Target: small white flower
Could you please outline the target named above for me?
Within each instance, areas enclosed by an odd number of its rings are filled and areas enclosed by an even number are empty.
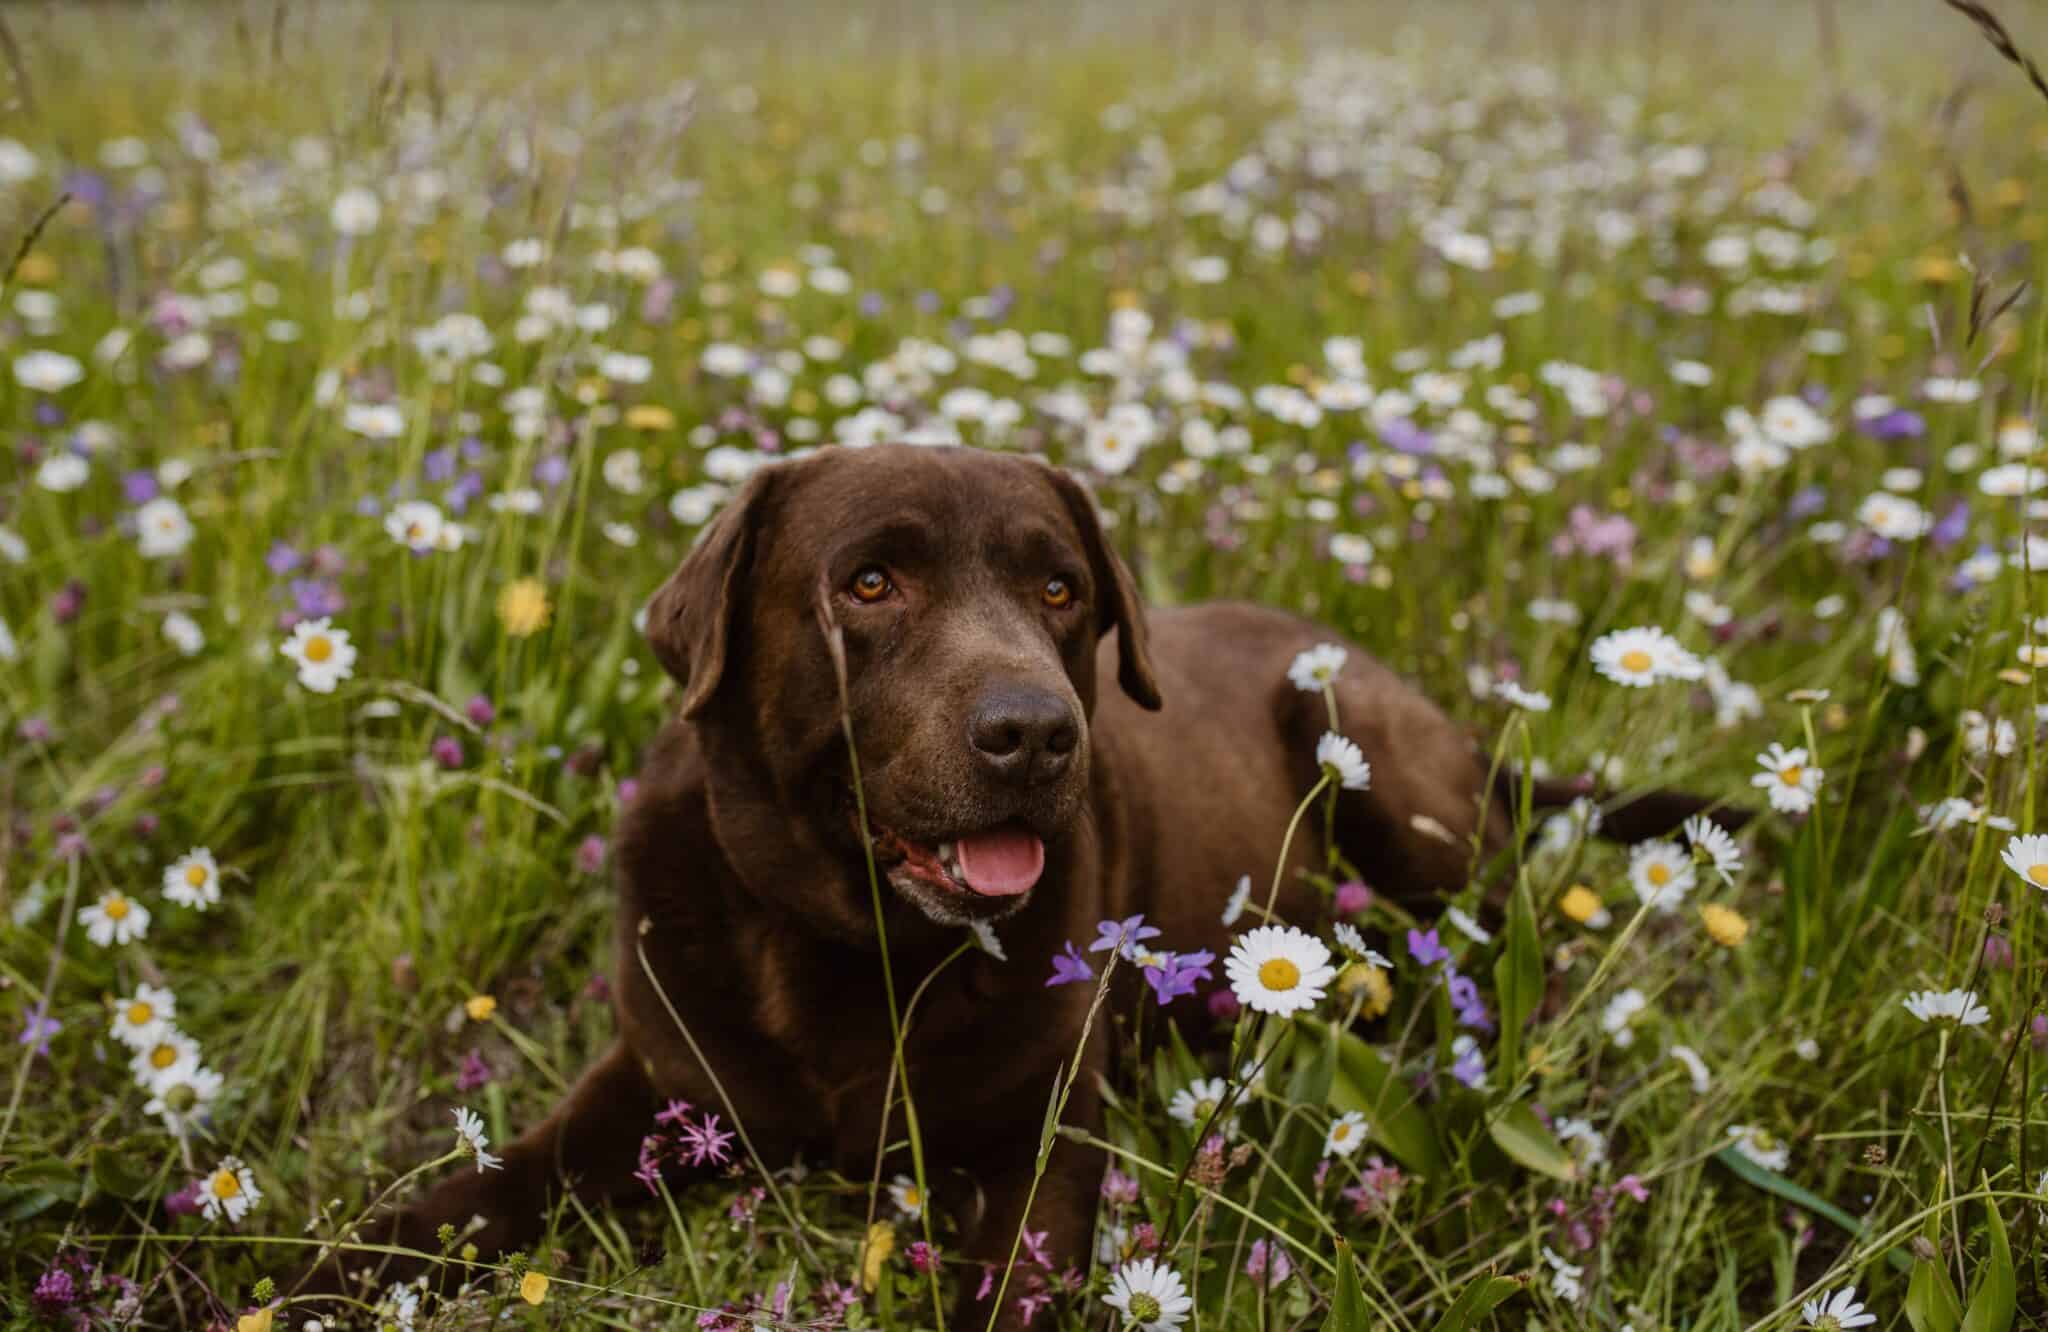
[[[1610,1036],[1617,1048],[1628,1048],[1635,1039],[1629,1024],[1647,1007],[1647,999],[1639,989],[1629,988],[1618,993],[1605,1007],[1601,1020],[1602,1029]]]
[[[1334,732],[1327,732],[1319,739],[1316,749],[1317,763],[1345,790],[1366,790],[1370,784],[1371,768],[1357,744]]]
[[[381,205],[377,195],[371,190],[361,187],[353,187],[343,191],[333,202],[330,212],[330,223],[336,231],[347,236],[362,236],[373,232],[378,226],[381,216]]]
[[[1510,705],[1534,713],[1548,712],[1553,704],[1551,698],[1545,693],[1525,689],[1513,681],[1501,681],[1494,686],[1493,694]]]
[[[2003,862],[2016,874],[2029,884],[2044,891],[2048,891],[2048,835],[2028,834],[2011,837],[2002,854]]]
[[[1227,900],[1220,920],[1221,924],[1227,928],[1234,926],[1247,906],[1251,890],[1251,879],[1249,875],[1242,875]]]
[[[1296,655],[1288,669],[1288,678],[1295,687],[1303,692],[1316,693],[1332,685],[1342,670],[1348,656],[1348,650],[1339,644],[1325,643],[1305,650]]]
[[[395,504],[386,516],[384,525],[387,535],[416,554],[432,552],[440,546],[446,521],[439,507],[430,502],[415,500]]]
[[[142,556],[151,559],[175,557],[188,547],[194,535],[194,527],[178,502],[167,496],[160,496],[148,501],[138,508],[135,517],[138,546]]]
[[[1876,1316],[1865,1311],[1865,1306],[1855,1300],[1855,1288],[1851,1286],[1831,1293],[1824,1291],[1818,1298],[1804,1302],[1802,1306],[1802,1320],[1804,1325],[1819,1332],[1840,1332],[1876,1323]]]
[[[111,1032],[117,1040],[133,1049],[147,1048],[174,1020],[176,1012],[176,998],[173,991],[138,982],[134,995],[116,1002],[111,1023]]]
[[[1736,1125],[1729,1128],[1728,1132],[1733,1148],[1752,1162],[1767,1169],[1781,1172],[1788,1166],[1790,1158],[1789,1148],[1768,1131],[1750,1126]]]
[[[1641,843],[1631,848],[1629,874],[1631,887],[1640,901],[1666,914],[1676,911],[1697,883],[1693,858],[1674,843],[1660,839]]]
[[[145,936],[151,919],[150,912],[139,902],[115,890],[108,890],[94,903],[79,910],[78,917],[93,944],[104,947],[133,942]]]
[[[486,1169],[502,1167],[502,1159],[486,1151],[488,1143],[481,1117],[466,1108],[458,1107],[453,1110],[458,1151],[475,1158],[479,1174]]]
[[[201,1057],[200,1047],[194,1039],[177,1029],[173,1024],[166,1022],[147,1040],[136,1045],[130,1059],[130,1074],[139,1086],[154,1093],[171,1078],[182,1076],[187,1069],[198,1067]]]
[[[220,900],[220,876],[216,861],[208,848],[193,848],[185,855],[172,862],[163,872],[162,885],[165,896],[175,904],[204,911]]]
[[[1327,1131],[1323,1154],[1327,1157],[1340,1158],[1349,1158],[1365,1140],[1368,1130],[1367,1122],[1363,1114],[1357,1111],[1347,1111],[1338,1117]]]
[[[1474,942],[1481,945],[1490,944],[1493,936],[1476,922],[1468,913],[1455,906],[1448,906],[1444,913],[1444,919],[1461,933]]]
[[[13,371],[17,382],[31,391],[53,394],[79,383],[84,377],[84,368],[76,359],[62,353],[40,349],[25,353],[14,360]]]
[[[1556,1137],[1571,1150],[1582,1168],[1590,1169],[1606,1162],[1608,1154],[1608,1140],[1590,1121],[1566,1116],[1560,1116],[1555,1121],[1554,1130]]]
[[[1764,771],[1752,776],[1752,785],[1765,791],[1773,808],[1783,813],[1803,813],[1811,809],[1824,778],[1824,770],[1809,763],[1808,754],[1804,748],[1787,749],[1775,743],[1756,759]]]
[[[1283,1016],[1313,1008],[1335,976],[1328,948],[1319,940],[1292,926],[1268,925],[1248,931],[1234,942],[1224,967],[1238,1001],[1254,1011]]]
[[[1973,1027],[1988,1023],[1992,1014],[1979,1001],[1976,991],[1956,990],[1943,991],[1921,991],[1913,993],[1901,1002],[1909,1013],[1922,1022],[1951,1021],[1961,1027]]]
[[[1646,626],[1610,632],[1595,641],[1591,649],[1592,660],[1599,673],[1614,682],[1637,688],[1646,687],[1662,679],[1696,680],[1704,674],[1704,664],[1662,629]]]
[[[1742,854],[1732,835],[1706,815],[1696,815],[1686,820],[1683,830],[1697,857],[1702,855],[1725,882],[1731,883],[1742,870]]]
[[[238,1223],[262,1197],[248,1166],[236,1157],[230,1156],[223,1159],[215,1169],[197,1183],[198,1199],[202,1211],[209,1220]]]
[[[39,465],[36,472],[36,482],[42,489],[55,493],[70,493],[82,487],[90,477],[90,465],[85,458],[67,450],[52,454]]]
[[[1689,1075],[1695,1095],[1705,1095],[1711,1087],[1711,1076],[1708,1067],[1696,1051],[1685,1045],[1674,1045],[1666,1053],[1685,1067]]]
[[[897,1174],[887,1188],[889,1198],[902,1219],[915,1220],[921,1216],[924,1204],[923,1194],[909,1175]]]
[[[1143,1332],[1172,1332],[1186,1322],[1194,1304],[1180,1275],[1170,1267],[1149,1258],[1141,1258],[1119,1267],[1113,1275],[1110,1290],[1103,1301],[1120,1314],[1127,1327]]]
[[[144,1108],[146,1113],[158,1117],[170,1132],[180,1138],[185,1137],[207,1117],[224,1084],[221,1075],[203,1066],[195,1058],[178,1062],[154,1082]]]
[[[1575,1304],[1584,1297],[1583,1275],[1584,1266],[1569,1264],[1546,1245],[1542,1248],[1542,1255],[1552,1268],[1551,1295],[1568,1304]]]
[[[300,685],[315,693],[332,693],[340,681],[351,676],[357,654],[346,630],[334,627],[327,616],[312,620],[302,621],[295,625],[291,637],[279,647],[279,653],[296,664]]]
[[[189,657],[196,656],[205,647],[205,638],[203,630],[191,616],[180,611],[171,611],[166,616],[161,626],[164,637],[182,656]]]
[[[1201,1131],[1218,1111],[1227,1096],[1227,1085],[1221,1077],[1196,1080],[1176,1091],[1167,1106],[1169,1117],[1192,1130]],[[1227,1121],[1217,1121],[1211,1128],[1229,1137],[1235,1136],[1236,1120],[1234,1115]]]

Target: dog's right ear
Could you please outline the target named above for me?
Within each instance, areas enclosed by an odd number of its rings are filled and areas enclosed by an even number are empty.
[[[770,467],[754,474],[704,529],[694,546],[648,604],[645,634],[661,666],[684,688],[680,715],[693,720],[705,710],[723,678],[749,594],[747,585],[777,468]]]

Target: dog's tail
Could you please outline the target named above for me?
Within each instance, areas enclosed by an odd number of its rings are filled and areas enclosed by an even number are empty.
[[[1532,782],[1531,807],[1540,814],[1567,808],[1579,799],[1590,799],[1601,813],[1594,831],[1599,837],[1622,843],[1635,843],[1676,834],[1687,820],[1702,814],[1730,833],[1738,831],[1753,818],[1753,811],[1725,804],[1711,797],[1680,791],[1656,789],[1629,798],[1611,806],[1602,803],[1590,781],[1566,781],[1539,777]],[[1494,797],[1511,813],[1522,799],[1523,777],[1504,768],[1497,774]]]

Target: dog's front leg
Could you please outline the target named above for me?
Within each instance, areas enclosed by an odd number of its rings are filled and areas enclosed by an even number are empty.
[[[480,1171],[466,1164],[394,1218],[374,1218],[365,1225],[365,1239],[431,1254],[441,1252],[440,1231],[448,1225],[486,1260],[530,1242],[539,1234],[551,1202],[569,1192],[585,1203],[599,1203],[633,1187],[640,1141],[652,1126],[657,1098],[637,1061],[622,1043],[589,1068],[548,1118],[506,1147],[501,1168]],[[350,1274],[369,1267],[377,1287],[417,1276],[430,1262],[417,1256],[341,1251],[315,1265],[297,1284],[301,1294],[355,1291]],[[453,1263],[442,1274],[452,1286],[465,1269]]]
[[[1054,1285],[1070,1265],[1086,1271],[1105,1159],[1096,1149],[1062,1139],[1055,1140],[1044,1174],[1033,1189],[1036,1144],[1025,1139],[1023,1156],[981,1173],[983,1214],[962,1247],[972,1264],[963,1280],[950,1325],[972,1332],[991,1326],[991,1313],[1015,1245],[1017,1260],[992,1326],[1007,1332],[1027,1326],[1025,1300]],[[1062,1122],[1097,1130],[1101,1114],[1091,1089],[1077,1087]],[[983,1268],[994,1269],[986,1298],[981,1298]],[[1017,1244],[1020,1228],[1029,1235],[1027,1244]]]

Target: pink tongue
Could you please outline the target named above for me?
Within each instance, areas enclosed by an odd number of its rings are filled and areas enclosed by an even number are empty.
[[[962,838],[955,845],[960,872],[973,892],[989,896],[1014,896],[1028,891],[1038,880],[1044,865],[1044,847],[1040,839],[1027,831],[1013,828],[999,828]]]

